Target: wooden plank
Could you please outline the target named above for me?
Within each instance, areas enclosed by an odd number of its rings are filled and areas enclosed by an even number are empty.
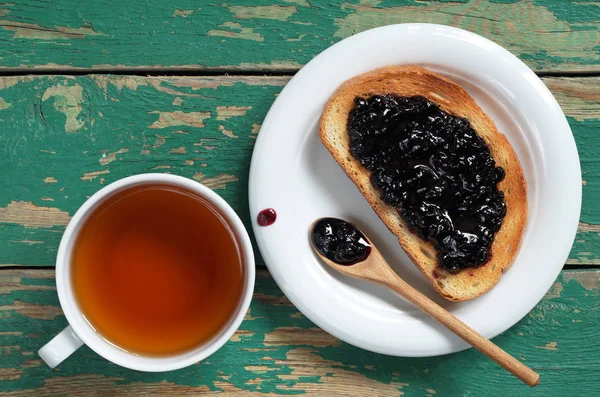
[[[130,371],[109,363],[84,346],[54,371],[46,367],[37,356],[36,350],[66,325],[56,295],[53,270],[0,270],[0,390],[11,396],[48,395],[76,395],[80,396],[148,393],[213,395],[220,391],[243,395],[256,392],[277,394],[302,393],[367,396],[382,395],[427,396],[471,395],[475,396],[514,395],[524,396],[533,395],[555,396],[574,395],[596,395],[600,370],[600,335],[596,328],[600,320],[599,301],[600,270],[565,270],[546,296],[529,315],[512,328],[494,339],[497,344],[522,360],[541,374],[541,385],[535,389],[529,389],[476,351],[471,350],[437,358],[407,359],[390,357],[367,352],[344,343],[317,328],[290,304],[265,270],[259,270],[254,299],[244,322],[229,343],[202,363],[174,372],[152,374]]]
[[[0,187],[0,265],[53,265],[61,234],[70,217],[89,196],[106,184],[126,176],[146,172],[170,172],[199,180],[214,189],[228,201],[241,216],[246,225],[250,227],[247,200],[248,171],[253,146],[263,117],[289,77],[145,77],[92,75],[75,77],[53,76],[0,77]],[[545,82],[555,94],[567,115],[580,151],[583,173],[583,206],[580,231],[569,260],[571,264],[600,264],[600,205],[597,199],[600,195],[600,118],[600,78],[544,78]]]
[[[600,136],[597,132],[600,128],[600,97],[598,89],[600,85],[600,78],[579,79],[561,78],[543,78],[544,82],[556,97],[567,117],[575,138],[581,162],[583,191],[583,199],[579,231],[567,263],[572,264],[597,264],[600,251],[599,229],[600,219],[600,209],[597,205],[597,197],[600,197],[600,168]]]
[[[410,0],[399,2],[380,0],[311,2],[304,0],[257,1],[251,7],[243,0],[210,3],[185,0],[169,2],[150,2],[136,0],[119,3],[118,8],[110,1],[81,2],[74,0],[23,0],[0,4],[0,57],[3,70],[37,69],[42,70],[72,70],[77,68],[101,70],[158,68],[209,70],[296,70],[317,54],[339,40],[370,28],[388,24],[414,22],[438,23],[459,27],[478,33],[506,47],[537,71],[600,71],[600,14],[597,1],[573,1],[552,0],[543,2],[523,0],[516,1],[473,0],[457,2]]]

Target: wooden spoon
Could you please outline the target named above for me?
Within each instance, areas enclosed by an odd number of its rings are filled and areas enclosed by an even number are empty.
[[[427,314],[442,324],[455,334],[528,385],[532,387],[539,385],[539,375],[528,367],[471,328],[449,312],[444,309],[407,283],[393,271],[374,244],[362,233],[364,238],[371,247],[371,251],[365,260],[351,265],[345,265],[339,264],[325,257],[314,244],[314,240],[310,237],[316,223],[323,218],[319,218],[310,226],[309,239],[314,250],[323,261],[333,269],[348,276],[382,285],[392,290],[413,304]]]

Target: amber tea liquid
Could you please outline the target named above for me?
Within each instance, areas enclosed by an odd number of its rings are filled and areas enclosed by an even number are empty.
[[[109,198],[95,210],[85,222],[75,243],[72,261],[72,279],[76,298],[85,317],[96,331],[110,342],[127,351],[143,355],[170,355],[192,349],[215,336],[225,327],[237,308],[243,289],[243,271],[240,253],[236,240],[225,221],[208,202],[191,192],[166,185],[146,185],[127,189]]]

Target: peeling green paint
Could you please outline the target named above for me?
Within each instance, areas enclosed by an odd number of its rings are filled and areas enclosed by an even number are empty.
[[[177,126],[187,126],[197,128],[205,127],[204,120],[211,117],[210,112],[185,112],[177,110],[171,112],[151,111],[150,114],[159,114],[159,118],[147,128],[160,129]]]
[[[263,6],[254,5],[256,6],[230,6],[229,8],[232,13],[234,18],[243,19],[270,19],[282,21],[287,21],[293,14],[297,12],[297,8],[293,6],[281,6],[279,5]]]
[[[106,36],[106,34],[99,32],[88,26],[84,26],[76,28],[72,28],[63,26],[57,26],[50,28],[43,27],[36,24],[5,20],[0,20],[0,27],[7,31],[12,32],[12,38],[17,39],[40,40],[71,39],[83,39],[89,36]]]
[[[343,38],[375,26],[399,23],[421,22],[446,24],[477,32],[483,31],[488,33],[487,37],[499,43],[505,43],[518,54],[528,52],[527,48],[537,51],[542,49],[548,55],[557,59],[584,58],[586,63],[596,64],[600,62],[600,51],[596,50],[600,43],[600,32],[591,26],[584,30],[576,30],[565,20],[560,20],[547,7],[526,2],[501,3],[474,0],[463,3],[445,2],[434,4],[422,3],[418,5],[380,8],[380,1],[375,0],[355,5],[349,4],[345,6],[356,11],[335,21],[339,29],[333,36]],[[545,34],[534,34],[528,33],[537,30],[539,26],[552,26],[552,30]],[[600,12],[595,16],[600,23]]]
[[[207,36],[218,36],[232,38],[237,38],[262,42],[264,41],[264,37],[257,33],[251,28],[243,28],[241,24],[234,22],[226,22],[218,26],[221,28],[225,28],[229,30],[219,29],[214,29],[207,32]]]
[[[55,127],[58,127],[57,115],[53,114],[50,106],[57,112],[64,116],[64,131],[68,133],[78,131],[84,124],[88,116],[87,112],[84,112],[85,105],[85,100],[83,88],[72,80],[68,78],[67,84],[57,83],[45,89],[41,99],[42,105],[40,113],[46,122]]]
[[[2,391],[22,390],[24,394],[60,393],[68,389],[71,394],[82,394],[92,386],[110,394],[119,392],[129,394],[225,391],[232,393],[237,390],[278,394],[331,394],[388,395],[421,396],[428,394],[485,396],[490,395],[561,396],[572,392],[573,383],[581,395],[594,395],[597,387],[593,374],[600,371],[600,363],[595,359],[600,353],[600,345],[595,326],[600,320],[597,295],[590,294],[581,284],[564,281],[575,278],[599,281],[599,271],[565,270],[556,282],[564,287],[560,296],[546,296],[531,313],[513,327],[494,339],[499,346],[523,360],[541,374],[541,385],[533,389],[524,386],[498,366],[473,349],[438,358],[398,358],[371,353],[341,342],[319,330],[291,305],[280,305],[276,303],[283,295],[265,270],[258,271],[256,294],[270,299],[254,299],[239,332],[221,349],[203,362],[178,371],[152,374],[128,370],[111,364],[84,346],[55,370],[51,370],[40,361],[36,354],[37,349],[67,324],[61,313],[51,271],[0,271],[0,319],[0,342]],[[281,343],[273,343],[269,336],[279,332]],[[588,342],[582,348],[582,339]],[[282,335],[281,329],[290,331]]]
[[[389,23],[416,22],[432,22],[465,28],[489,38],[504,46],[537,70],[597,70],[600,63],[600,16],[596,2],[578,1],[518,1],[502,2],[487,0],[457,1],[353,1],[336,0],[312,5],[305,0],[255,1],[251,7],[243,0],[207,4],[198,9],[198,3],[191,0],[178,0],[168,5],[150,8],[141,0],[134,0],[122,3],[118,7],[106,0],[76,4],[71,0],[25,0],[0,6],[0,53],[2,57],[2,67],[19,68],[101,67],[108,68],[187,66],[200,69],[273,70],[272,65],[280,65],[287,70],[295,70],[335,42],[363,30]]]
[[[4,110],[9,108],[10,106],[11,108],[11,104],[7,102],[1,96],[0,99],[0,110]]]
[[[182,17],[186,18],[194,12],[198,10],[190,10],[175,9],[174,13],[173,11],[173,16],[176,17]],[[201,9],[197,9],[199,10]]]

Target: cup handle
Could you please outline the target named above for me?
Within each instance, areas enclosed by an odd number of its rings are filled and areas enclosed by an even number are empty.
[[[39,356],[43,359],[50,368],[54,368],[68,357],[84,344],[83,343],[73,330],[70,325],[69,325],[38,351]]]

